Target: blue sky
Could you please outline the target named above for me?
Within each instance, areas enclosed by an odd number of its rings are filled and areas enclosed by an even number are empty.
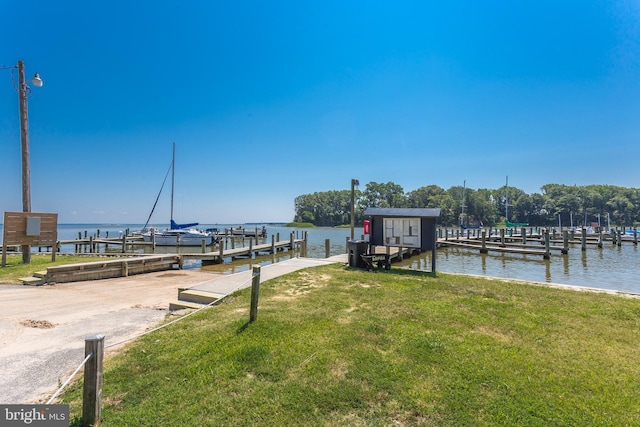
[[[0,64],[11,66],[24,59],[28,79],[37,71],[45,83],[29,97],[32,211],[59,212],[59,222],[145,222],[170,163],[172,142],[176,143],[176,184],[174,218],[179,222],[224,223],[292,220],[296,195],[349,188],[351,177],[362,183],[394,181],[408,191],[432,184],[446,188],[466,182],[469,188],[500,188],[508,175],[510,184],[531,194],[547,183],[575,185],[600,184],[640,187],[640,3],[636,1],[393,1],[111,1],[107,2],[41,1],[0,0]],[[0,70],[0,211],[22,210],[18,102],[9,70]],[[169,193],[164,192],[153,222],[169,222]]]

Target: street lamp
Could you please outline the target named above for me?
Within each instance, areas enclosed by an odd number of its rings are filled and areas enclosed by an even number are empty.
[[[37,72],[32,79],[26,81],[24,67],[24,62],[19,60],[17,66],[3,67],[3,69],[18,69],[18,85],[17,89],[19,97],[20,130],[21,140],[22,168],[22,196],[23,212],[31,212],[30,175],[29,145],[28,132],[28,122],[27,97],[30,92],[29,83],[37,87],[41,87],[44,83]],[[30,263],[31,258],[30,245],[22,245],[22,253],[23,263]]]
[[[355,222],[354,224],[355,208],[355,186],[356,186],[360,185],[358,179],[351,179],[351,201],[350,224],[350,232],[351,240],[354,240],[354,228]]]

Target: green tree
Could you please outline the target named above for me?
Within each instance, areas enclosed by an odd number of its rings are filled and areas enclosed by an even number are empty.
[[[445,194],[445,190],[436,185],[428,185],[417,189],[407,193],[406,200],[407,207],[416,208],[431,208],[440,207],[434,204],[438,196]]]
[[[364,210],[369,207],[392,208],[401,208],[406,207],[406,199],[403,188],[399,185],[392,182],[382,183],[371,182],[367,184],[360,200],[360,204]]]

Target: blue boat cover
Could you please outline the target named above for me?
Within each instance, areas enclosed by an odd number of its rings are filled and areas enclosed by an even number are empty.
[[[174,230],[175,229],[182,229],[187,228],[194,227],[198,225],[198,223],[178,224],[175,221],[171,220],[170,225],[170,229]]]

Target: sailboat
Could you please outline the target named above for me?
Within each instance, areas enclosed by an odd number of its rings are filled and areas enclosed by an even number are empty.
[[[202,231],[195,228],[199,223],[178,224],[174,221],[173,214],[174,187],[175,175],[175,143],[173,143],[173,151],[170,169],[172,173],[171,190],[171,197],[170,228],[165,230],[161,231],[156,227],[152,227],[142,233],[143,238],[145,242],[154,242],[158,246],[201,246],[203,241],[208,245],[214,245],[217,241],[217,237],[213,232],[207,231]],[[154,206],[144,229],[148,223],[155,208],[155,203]],[[158,200],[156,198],[156,205]]]

